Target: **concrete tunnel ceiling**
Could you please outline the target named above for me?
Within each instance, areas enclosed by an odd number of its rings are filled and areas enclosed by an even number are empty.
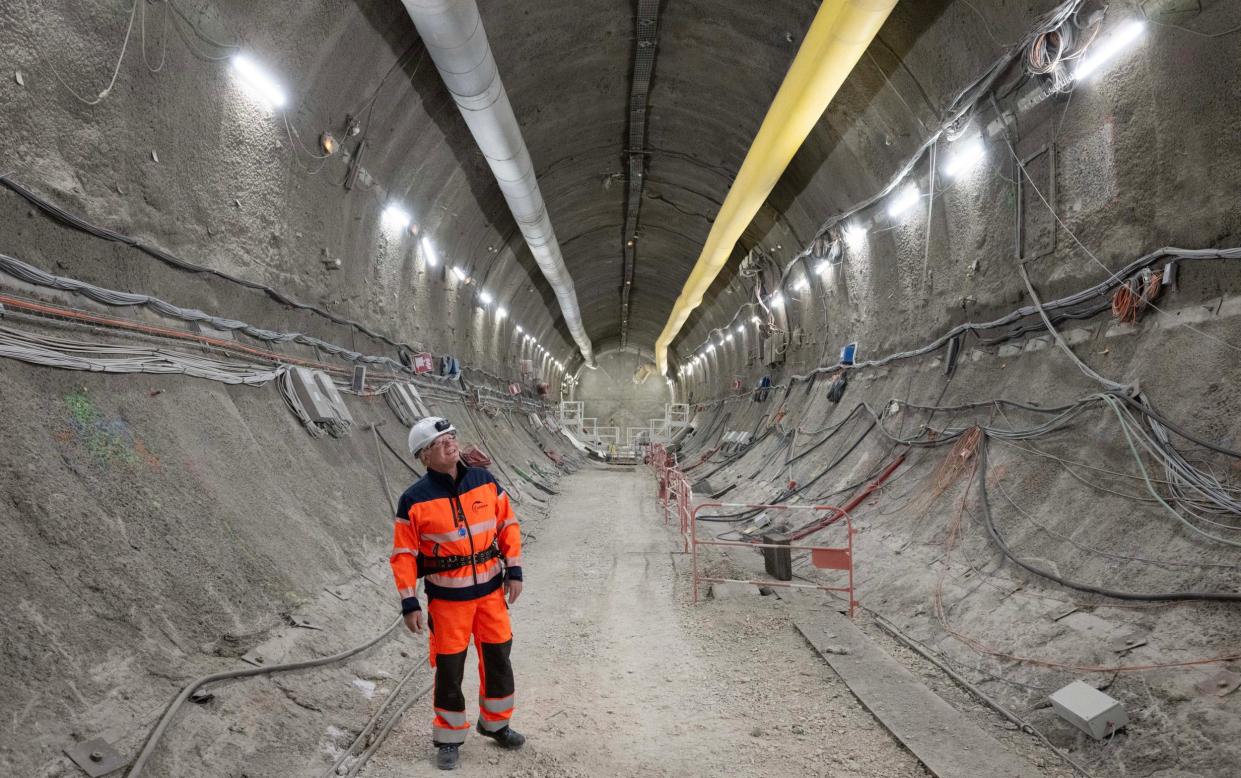
[[[481,4],[481,10],[501,73],[525,135],[577,292],[589,336],[603,345],[620,336],[626,183],[627,126],[635,18],[631,13],[617,13],[613,3]],[[651,93],[646,191],[638,233],[631,335],[636,343],[651,344],[663,324],[729,182],[727,170],[736,168],[814,9],[786,2],[761,15],[749,9],[717,9],[707,28],[697,23],[709,13],[708,4],[673,3],[659,17],[659,49]],[[417,177],[446,183],[436,192],[456,235],[444,251],[487,262],[487,247],[516,251],[526,266],[528,256],[494,184],[489,184],[476,160],[477,152],[468,147],[417,158]],[[753,58],[736,78],[724,76],[720,55],[699,56],[715,49],[751,49]],[[398,125],[392,128],[393,137],[418,137],[419,127]],[[541,304],[554,306],[554,299],[535,273]],[[702,95],[717,89],[723,100],[704,100]],[[452,175],[465,161],[468,177]],[[397,16],[394,27],[406,24]]]
[[[494,56],[522,130],[576,292],[587,334],[600,352],[626,345],[649,350],[660,333],[764,116],[819,6],[806,0],[724,4],[699,0],[650,0],[657,18],[644,136],[638,148],[631,143],[631,99],[640,5],[600,1],[524,3],[483,0],[479,5]],[[576,360],[576,352],[550,287],[542,277],[483,159],[399,1],[364,0],[326,5],[291,15],[242,2],[184,5],[185,16],[208,38],[242,41],[243,48],[272,68],[291,93],[287,117],[306,146],[324,129],[340,135],[349,114],[356,113],[366,145],[361,162],[364,192],[347,194],[342,205],[343,162],[318,178],[319,160],[287,160],[279,119],[239,144],[267,143],[292,180],[284,193],[288,232],[304,227],[344,244],[322,249],[360,262],[403,247],[376,241],[373,227],[384,200],[403,203],[447,264],[459,266],[544,344],[554,359]],[[735,281],[738,259],[755,246],[785,260],[804,247],[824,217],[873,192],[900,156],[891,146],[913,140],[909,113],[928,125],[937,113],[930,108],[994,53],[940,49],[936,44],[956,30],[978,28],[979,18],[958,2],[898,3],[881,32],[737,245],[731,261],[673,344],[674,365],[704,340],[709,329],[726,323],[753,290]],[[436,302],[392,305],[389,286],[408,283],[399,273],[346,271],[347,284],[335,283],[341,307],[378,330],[418,336],[439,313]],[[92,25],[101,63],[118,20],[101,7],[84,19],[49,6],[47,28]],[[1044,0],[1034,9],[1005,2],[992,19],[1016,34],[1055,2]],[[636,234],[626,234],[630,155],[645,160]],[[275,196],[270,182],[244,181],[233,191],[221,181],[185,198]],[[275,258],[277,286],[323,295],[323,284],[287,274],[287,261]],[[463,339],[460,334],[428,343],[436,352],[505,349]],[[621,322],[626,247],[634,240],[628,328]],[[228,89],[229,75],[209,60],[184,64]],[[223,106],[204,123],[219,124],[230,108]],[[178,102],[165,96],[165,118],[173,115]],[[341,136],[346,150],[356,153],[356,139]],[[203,212],[215,203],[199,202],[185,208]],[[923,58],[934,66],[913,78]],[[27,21],[15,10],[14,29]],[[209,102],[186,112],[200,116]]]
[[[624,280],[625,229],[628,153],[642,153],[647,161],[636,238],[628,342],[648,350],[662,329],[735,174],[817,8],[810,2],[737,4],[668,0],[659,3],[657,42],[649,94],[646,139],[641,149],[629,148],[630,90],[637,24],[633,7],[595,0],[584,2],[484,2],[479,3],[492,49],[535,164],[541,188],[575,285],[587,333],[602,349],[619,347],[623,328],[620,296]],[[560,320],[554,296],[537,271],[496,187],[426,58],[411,24],[395,4],[371,4],[378,25],[387,17],[390,50],[377,52],[369,68],[360,68],[350,92],[372,88],[374,75],[399,54],[423,104],[423,111],[400,111],[408,95],[391,98],[396,110],[376,131],[386,133],[385,162],[393,171],[392,194],[409,199],[442,244],[442,251],[493,288],[520,284],[537,295],[518,295],[510,307],[519,318],[540,304]],[[735,252],[737,256],[765,241],[792,254],[815,226],[815,217],[803,212],[793,222],[782,210],[799,193],[827,202],[838,181],[858,177],[855,169],[811,180],[836,136],[825,122],[820,135],[798,159]],[[935,9],[900,5],[884,32],[903,48]],[[712,296],[683,332],[683,338],[699,317],[726,318],[741,300],[733,294]],[[865,77],[840,98],[860,111],[874,97],[873,78]],[[428,148],[421,140],[428,118],[441,126],[449,144]],[[726,290],[736,266],[733,262],[714,289]]]
[[[158,193],[133,223],[185,255],[202,257],[224,244],[222,264],[328,306],[377,330],[441,353],[455,352],[506,380],[514,373],[502,330],[465,329],[471,293],[484,289],[573,372],[577,354],[553,295],[523,241],[496,184],[399,1],[357,0],[284,11],[242,2],[181,4],[171,29],[190,40],[169,45],[170,66],[161,73],[123,73],[113,97],[90,111],[75,104],[54,81],[41,93],[53,122],[101,127],[110,140],[132,135],[152,144],[183,141],[178,115],[194,126],[222,128],[193,139],[194,153],[161,163],[202,184]],[[662,328],[777,89],[820,6],[816,2],[715,3],[698,0],[521,3],[481,0],[480,9],[497,65],[514,107],[575,287],[587,333],[600,352],[623,345],[649,350]],[[741,256],[758,246],[782,264],[807,246],[824,219],[877,192],[938,122],[955,92],[993,61],[1001,40],[1017,40],[1057,2],[996,2],[981,16],[973,5],[952,0],[899,3],[732,252],[732,259],[672,345],[674,368],[752,298],[754,284],[736,274]],[[89,186],[146,178],[150,172],[128,158],[77,158],[77,149],[41,148],[34,140],[49,119],[14,102],[13,114],[31,139],[21,142],[44,167],[18,171],[18,177],[107,222],[114,203],[80,197],[75,175]],[[28,44],[51,45],[67,29],[82,62],[66,57],[61,77],[85,92],[94,72],[74,65],[96,65],[106,74],[123,19],[117,8],[49,4],[33,19],[27,6],[6,8],[11,30],[41,29]],[[236,40],[286,83],[291,99],[285,115],[239,114],[236,85],[209,40]],[[413,280],[403,273],[418,242],[376,238],[378,215],[386,200],[404,203],[448,266],[460,266],[476,286],[455,285],[445,268]],[[358,190],[342,192],[343,154],[325,164],[289,150],[329,130],[340,136],[349,114],[357,115],[366,144]],[[635,60],[643,10],[656,20],[645,130],[637,145],[631,139]],[[626,230],[630,159],[645,160],[636,235]],[[229,246],[211,232],[220,204],[244,203]],[[333,277],[306,272],[305,254],[345,257],[345,271]],[[870,297],[886,294],[899,279],[877,264],[863,281]],[[626,245],[635,241],[628,328],[622,320]],[[133,110],[136,103],[159,105],[149,123]],[[356,155],[358,139],[341,135],[345,151]],[[453,310],[464,310],[452,325],[436,328]],[[27,65],[37,69],[39,47],[32,45]],[[153,28],[143,54],[156,55]],[[963,35],[989,45],[959,46]],[[285,117],[300,137],[286,139]],[[252,203],[270,200],[256,218]]]
[[[527,4],[484,2],[479,5],[496,60],[520,123],[576,289],[588,336],[604,349],[620,347],[623,338],[648,349],[660,333],[757,130],[818,7],[814,2],[731,4],[670,0],[658,3],[656,49],[647,105],[646,134],[642,148],[629,147],[630,90],[637,23],[633,8],[598,1]],[[804,248],[822,217],[868,193],[883,173],[870,173],[871,154],[855,155],[839,141],[848,133],[870,133],[887,147],[895,134],[907,135],[909,112],[929,124],[935,113],[921,83],[903,61],[927,27],[953,4],[942,2],[897,5],[868,56],[845,86],[734,251],[733,259],[679,336],[673,351],[689,352],[706,336],[700,329],[726,323],[743,299],[733,282],[739,258],[756,245],[784,259]],[[447,249],[475,267],[488,262],[487,251],[502,245],[502,260],[513,252],[556,319],[554,296],[535,271],[521,238],[462,127],[449,155],[439,152],[405,160],[416,167],[415,177],[445,182],[433,194],[455,236]],[[627,158],[639,152],[647,160],[636,235],[626,234]],[[635,255],[629,328],[623,327],[620,300],[625,278],[624,253],[633,238]],[[390,129],[395,139],[418,136],[417,115],[408,126],[398,123]],[[434,120],[452,127],[457,118],[442,115],[451,105],[436,99]],[[868,120],[891,118],[891,126],[855,127],[869,108]],[[898,78],[910,97],[883,90]],[[484,277],[508,278],[508,269],[488,268]],[[968,8],[953,8],[972,22]]]

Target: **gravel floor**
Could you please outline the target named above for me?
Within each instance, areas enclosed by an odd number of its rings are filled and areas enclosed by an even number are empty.
[[[461,776],[788,776],[920,776],[928,774],[863,708],[792,627],[793,606],[770,596],[689,604],[685,559],[669,552],[677,547],[675,533],[666,530],[646,472],[596,469],[568,478],[527,557],[528,580],[524,597],[513,609],[519,703],[513,725],[530,737],[522,752],[505,753],[474,735],[462,750]],[[429,700],[417,703],[362,774],[368,778],[393,778],[424,773],[431,757]],[[475,678],[467,678],[466,699],[474,699]]]

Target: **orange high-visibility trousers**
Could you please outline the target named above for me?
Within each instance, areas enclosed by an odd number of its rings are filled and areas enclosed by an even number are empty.
[[[508,725],[513,712],[515,687],[510,658],[512,633],[504,590],[500,589],[477,599],[462,601],[433,599],[428,602],[431,664],[435,668],[433,740],[436,745],[463,743],[468,731],[464,695],[461,688],[467,651],[472,634],[479,659],[479,726],[485,731],[496,732]]]

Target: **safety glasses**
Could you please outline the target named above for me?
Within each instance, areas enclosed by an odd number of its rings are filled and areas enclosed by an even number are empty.
[[[426,447],[429,448],[439,446],[443,446],[449,440],[455,441],[457,438],[455,431],[445,434],[438,437]]]

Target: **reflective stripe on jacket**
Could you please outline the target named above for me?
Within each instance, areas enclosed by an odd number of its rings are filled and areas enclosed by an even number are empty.
[[[484,551],[496,541],[509,579],[522,580],[520,531],[507,494],[488,470],[459,465],[456,478],[431,470],[401,496],[394,525],[393,551],[390,560],[403,611],[407,613],[420,607],[415,596],[418,575],[417,556],[468,556]],[[501,559],[492,560],[426,576],[426,595],[431,599],[463,601],[482,597],[500,588],[503,581]]]

